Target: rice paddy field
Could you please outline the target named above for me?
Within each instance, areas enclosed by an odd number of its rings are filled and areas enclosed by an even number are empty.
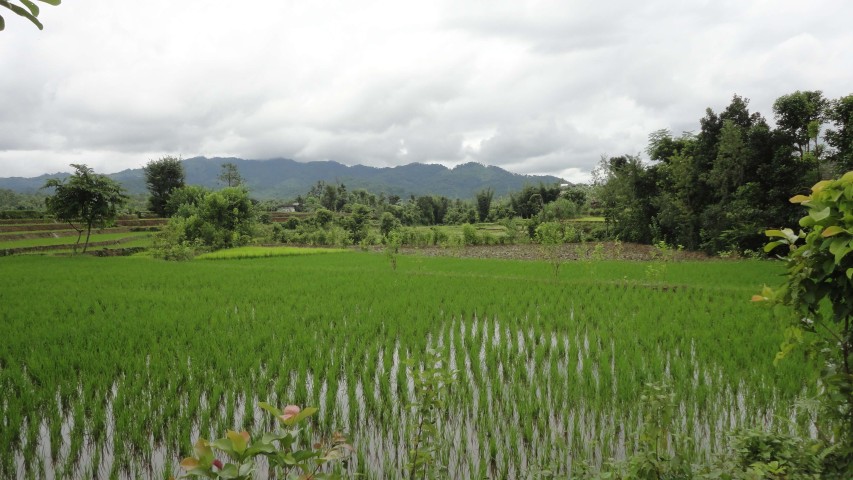
[[[770,312],[748,300],[764,284],[779,284],[782,265],[759,261],[674,262],[651,280],[647,263],[627,261],[568,262],[555,278],[546,262],[401,256],[394,271],[384,255],[366,251],[170,263],[145,257],[65,257],[13,256],[0,259],[0,402],[2,412],[0,478],[169,478],[198,437],[218,438],[228,429],[264,430],[272,425],[256,404],[319,406],[315,421],[318,432],[344,431],[357,451],[344,468],[367,478],[399,478],[404,468],[414,386],[406,358],[422,358],[428,347],[441,347],[458,373],[441,425],[448,478],[518,478],[543,467],[567,477],[578,460],[595,466],[610,458],[623,458],[636,449],[645,406],[638,399],[645,382],[668,382],[678,402],[674,432],[693,439],[688,455],[696,462],[703,462],[721,450],[731,429],[809,423],[792,409],[794,398],[808,392],[814,370],[806,360],[787,361],[774,368],[772,361],[782,339],[781,328]]]

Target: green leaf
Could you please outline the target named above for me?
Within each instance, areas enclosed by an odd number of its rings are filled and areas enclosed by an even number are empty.
[[[273,453],[277,450],[275,448],[272,444],[266,443],[255,443],[254,445],[246,450],[246,455],[253,456],[259,453],[267,453],[265,454]]]
[[[2,16],[1,14],[0,17],[0,31],[3,31],[5,28],[5,21]]]
[[[38,16],[39,14],[39,7],[31,1],[29,0],[20,0],[22,4],[24,4],[29,10],[33,16]]]
[[[233,464],[229,463],[230,464],[226,464],[222,470],[218,472],[219,478],[226,479],[234,479],[240,476],[237,466]]]
[[[828,206],[818,211],[812,211],[809,215],[815,222],[819,222],[829,217],[832,210]]]
[[[791,203],[803,203],[808,201],[812,199],[808,196],[802,195],[797,195],[789,199],[790,204]]]
[[[284,413],[279,409],[265,402],[259,402],[259,406],[263,409],[271,413],[276,416],[280,416]]]
[[[43,26],[40,21],[27,10],[15,4],[7,3],[6,4],[10,10],[19,15],[28,19],[41,30],[43,30]]]
[[[214,455],[209,443],[204,439],[200,438],[194,446],[194,453],[201,463],[209,465],[214,459]]]
[[[61,0],[37,0],[45,3],[46,3],[53,6],[57,6],[61,4]]]
[[[221,438],[214,441],[210,444],[212,447],[225,452],[231,455],[235,454],[233,446],[231,441],[227,438]]]
[[[248,443],[248,434],[245,432],[228,431],[226,434],[227,438],[231,441],[234,451],[241,454],[246,450]]]
[[[764,252],[767,253],[771,252],[773,249],[781,245],[786,245],[789,243],[782,241],[772,241],[774,242],[770,242],[764,246]]]
[[[253,462],[249,461],[240,465],[238,472],[239,476],[246,478],[251,478],[254,471],[254,467]]]
[[[846,271],[846,275],[848,279],[853,279],[853,268],[848,268]]]
[[[849,245],[850,244],[850,240],[846,238],[835,238],[830,245],[829,250],[835,257],[836,263],[840,263],[844,256],[850,253],[851,249]]]
[[[292,443],[294,439],[292,435],[286,432],[282,433],[277,433],[267,432],[269,433],[264,433],[261,439],[261,443],[267,443],[271,444],[275,441],[287,440],[287,443]]]

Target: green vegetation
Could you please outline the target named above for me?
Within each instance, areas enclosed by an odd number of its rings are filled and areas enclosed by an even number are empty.
[[[777,356],[777,360],[783,359],[801,347],[809,354],[822,361],[821,382],[824,388],[819,397],[822,418],[819,438],[822,447],[829,449],[828,457],[837,470],[833,472],[840,478],[849,478],[853,473],[853,259],[850,255],[853,250],[853,171],[836,180],[819,182],[812,187],[811,195],[797,195],[790,200],[807,208],[808,214],[800,219],[801,232],[797,233],[790,229],[766,231],[768,237],[776,239],[765,247],[768,251],[787,246],[787,280],[778,290],[765,287],[762,295],[753,297],[757,301],[770,300],[791,308],[794,314],[786,331],[786,340]]]
[[[21,5],[14,3],[14,0],[4,0],[0,2],[0,6],[9,9],[14,13],[27,19],[35,25],[40,31],[44,27],[37,17],[38,17],[40,10],[37,4],[29,0],[20,0]],[[55,6],[60,4],[61,0],[34,0],[44,3]],[[5,21],[2,15],[0,15],[0,31],[5,30]]]
[[[147,187],[150,193],[148,204],[150,210],[160,217],[168,217],[176,212],[169,210],[169,201],[173,191],[185,185],[185,173],[180,158],[166,156],[156,160],[149,161],[143,170]]]
[[[66,245],[71,246],[75,245],[73,237],[64,237],[26,239],[20,240],[0,241],[0,249],[7,249],[59,245]],[[116,241],[128,238],[139,237],[146,237],[152,234],[149,232],[125,232],[123,233],[114,233],[94,234],[90,236],[89,242],[94,243],[112,241]]]
[[[161,258],[173,260],[187,259],[201,252],[247,245],[253,238],[256,212],[246,190],[241,187],[227,187],[217,191],[210,191],[194,186],[186,186],[172,190],[167,208],[174,213],[164,230],[155,237],[154,254]]]
[[[281,409],[260,401],[259,406],[273,416],[283,428],[253,436],[247,431],[227,431],[226,436],[210,442],[200,438],[193,447],[194,455],[181,461],[181,468],[187,472],[183,478],[203,478],[229,480],[253,480],[258,472],[257,458],[264,458],[268,464],[267,476],[275,478],[295,478],[320,480],[341,478],[340,467],[330,473],[323,472],[323,467],[328,464],[336,468],[338,462],[347,459],[353,449],[342,434],[335,432],[328,441],[314,443],[308,442],[308,446],[302,448],[300,440],[309,435],[301,424],[317,412],[318,408],[310,407],[303,409],[295,405],[289,405]],[[218,452],[227,455],[226,462],[215,457]]]
[[[748,100],[736,95],[722,112],[717,113],[709,108],[699,122],[699,132],[673,136],[667,129],[650,133],[647,151],[651,164],[632,154],[603,159],[594,175],[596,179],[595,200],[602,209],[612,235],[624,241],[653,244],[663,241],[671,245],[681,245],[690,250],[703,250],[709,253],[728,252],[747,253],[760,251],[764,242],[764,230],[795,224],[800,214],[798,208],[786,201],[791,195],[807,192],[809,186],[820,180],[839,175],[853,168],[853,144],[850,140],[853,129],[853,94],[830,101],[819,91],[798,91],[778,98],[773,106],[776,127],[772,128],[760,113],[748,111]]]
[[[74,174],[64,179],[48,179],[43,188],[54,188],[54,193],[46,199],[47,212],[52,215],[59,221],[68,223],[78,234],[74,249],[75,253],[84,229],[87,233],[82,252],[86,252],[90,239],[92,228],[107,226],[112,223],[118,214],[118,210],[128,199],[120,185],[104,175],[95,174],[92,169],[84,165],[72,164],[75,170]]]
[[[636,452],[650,407],[636,400],[646,382],[668,382],[677,401],[670,432],[691,439],[682,454],[692,463],[706,464],[725,449],[728,433],[737,428],[791,431],[811,425],[811,412],[793,407],[798,394],[815,394],[816,366],[808,360],[771,364],[783,336],[768,312],[747,300],[762,283],[771,283],[783,270],[770,262],[671,262],[664,273],[650,280],[643,262],[598,261],[592,277],[581,262],[564,263],[555,279],[548,263],[398,256],[392,271],[384,254],[342,253],[268,258],[262,261],[164,262],[142,257],[116,258],[18,256],[2,259],[4,275],[0,277],[0,337],[0,399],[6,423],[0,433],[0,447],[17,454],[3,456],[0,476],[56,471],[59,477],[78,478],[100,475],[159,476],[161,472],[177,473],[177,459],[191,454],[196,439],[217,437],[228,430],[267,431],[269,426],[257,403],[314,405],[320,409],[313,422],[318,436],[344,431],[356,449],[344,472],[376,478],[403,477],[413,422],[408,405],[415,402],[414,368],[405,365],[406,358],[426,359],[427,348],[442,348],[458,376],[438,423],[436,450],[430,454],[452,479],[487,476],[511,478],[542,468],[561,476]]]
[[[196,257],[198,259],[212,260],[227,259],[237,259],[260,258],[283,256],[306,255],[329,253],[339,253],[349,251],[342,249],[320,248],[284,247],[258,247],[248,246],[216,251],[203,254]]]

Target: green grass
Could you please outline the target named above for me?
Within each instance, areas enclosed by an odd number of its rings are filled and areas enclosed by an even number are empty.
[[[578,222],[601,223],[605,221],[605,217],[593,216],[583,216],[585,217],[580,217],[572,219],[571,221]]]
[[[283,247],[269,247],[247,246],[206,253],[198,256],[197,259],[208,260],[237,259],[263,258],[283,256],[289,256],[308,255],[345,252],[350,251],[345,249],[323,248]]]
[[[670,263],[652,280],[644,262],[566,262],[556,279],[546,262],[399,256],[396,271],[382,254],[349,252],[264,258],[256,261],[168,262],[142,257],[117,258],[24,256],[0,257],[0,400],[4,416],[0,448],[21,455],[22,470],[15,468],[15,455],[0,456],[0,478],[37,476],[43,463],[68,472],[86,468],[87,452],[98,451],[105,476],[146,477],[149,464],[155,472],[189,454],[196,437],[221,437],[227,428],[262,432],[267,426],[253,406],[259,401],[320,407],[315,425],[321,432],[347,431],[367,478],[399,478],[405,459],[387,452],[403,450],[410,433],[403,420],[410,394],[406,357],[420,358],[427,347],[441,345],[460,374],[449,399],[441,436],[456,449],[446,475],[450,478],[478,478],[493,464],[497,477],[518,478],[530,469],[548,466],[567,478],[571,457],[595,463],[633,448],[645,409],[637,397],[646,382],[667,380],[679,401],[674,432],[694,440],[689,455],[697,463],[720,450],[731,427],[764,427],[776,417],[787,418],[796,395],[813,392],[814,368],[806,359],[772,364],[783,334],[768,310],[748,300],[765,284],[779,284],[780,263],[748,261]],[[47,452],[68,452],[51,459]]]
[[[0,249],[6,249],[32,247],[62,245],[72,245],[76,242],[76,237],[41,238],[7,241],[0,242]],[[123,233],[92,234],[89,240],[90,243],[111,241],[115,241],[127,238],[150,236],[151,232],[125,232]],[[85,233],[81,239],[80,246],[82,247],[85,237]]]

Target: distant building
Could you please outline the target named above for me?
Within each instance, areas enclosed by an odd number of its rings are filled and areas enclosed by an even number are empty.
[[[300,206],[299,202],[295,202],[291,204],[284,204],[279,206],[276,210],[277,213],[294,213],[298,211]]]

